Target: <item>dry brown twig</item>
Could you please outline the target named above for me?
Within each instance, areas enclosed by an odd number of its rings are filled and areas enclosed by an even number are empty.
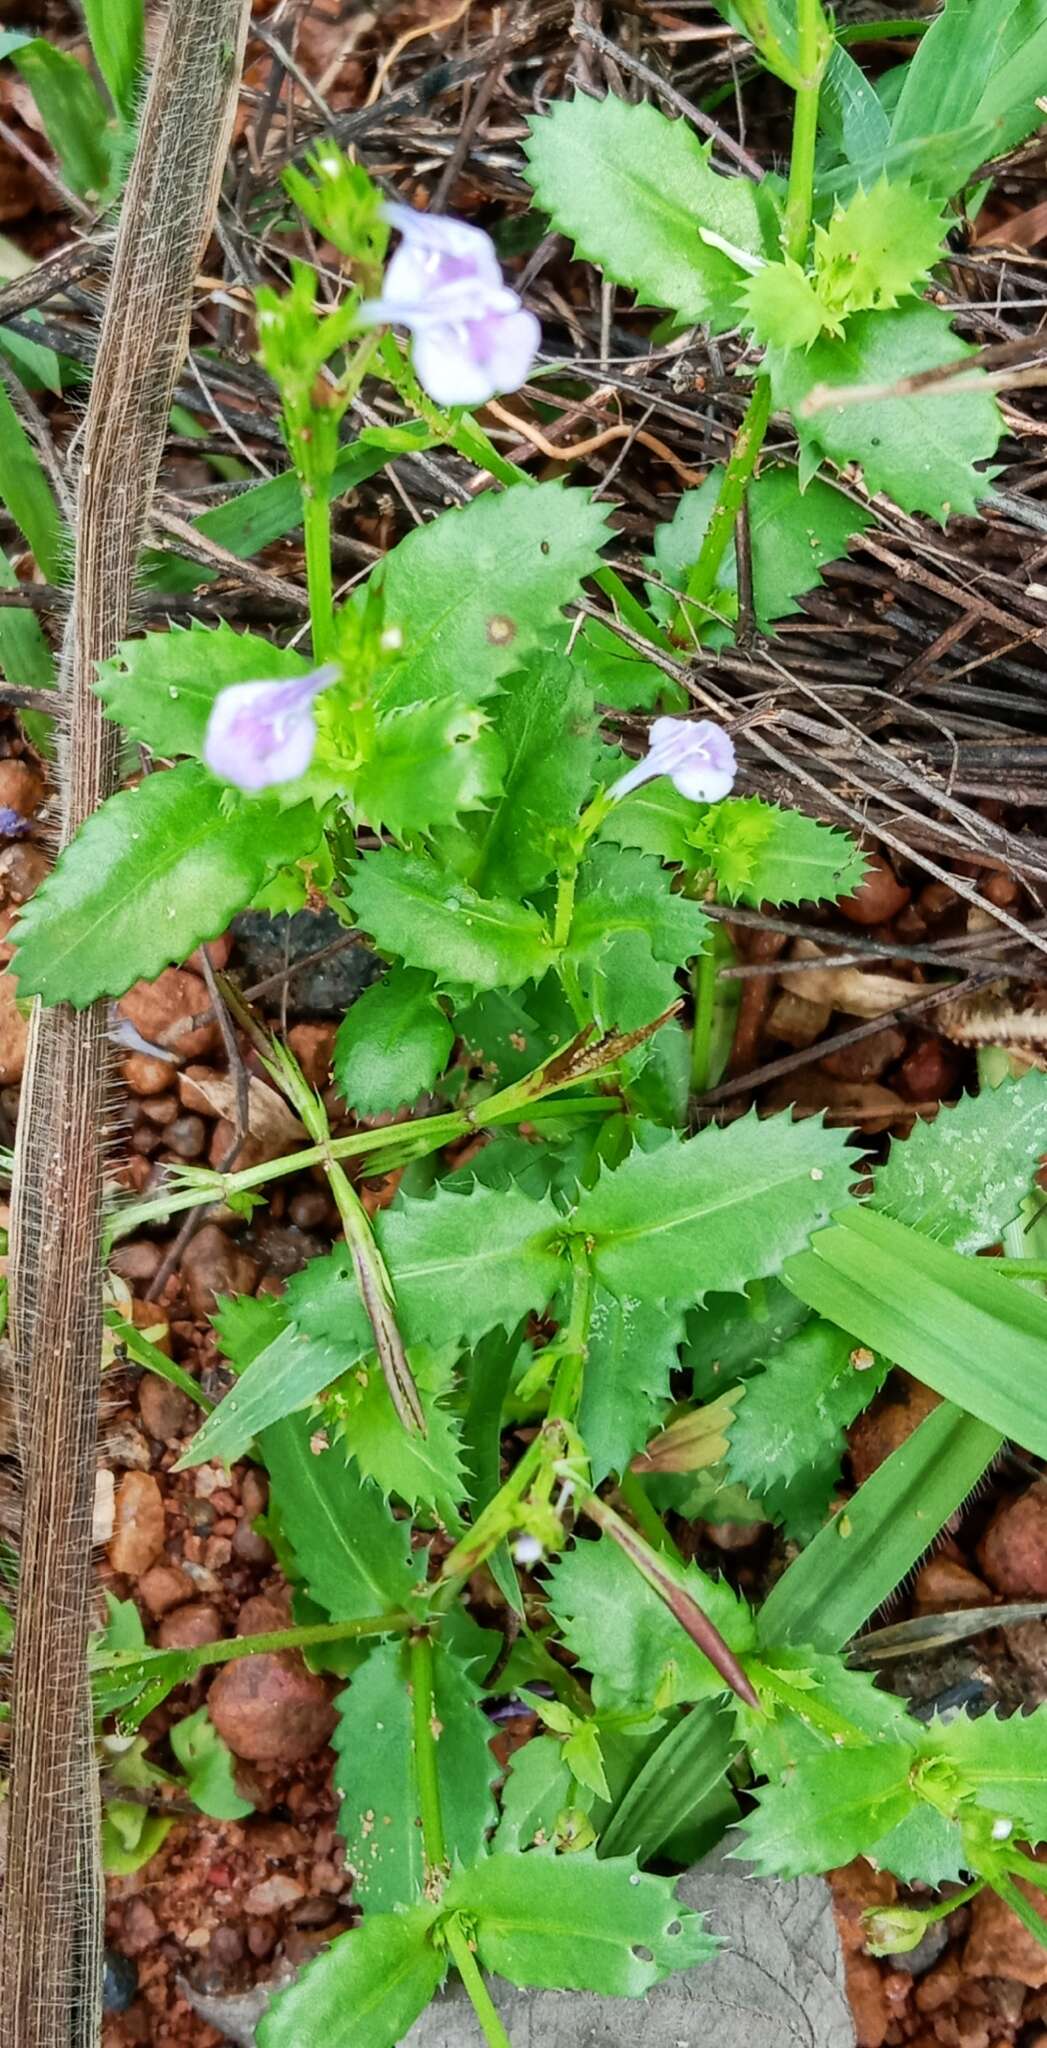
[[[102,1910],[93,1720],[85,1657],[91,1605],[91,1536],[102,1332],[100,1248],[107,1079],[106,1006],[39,1008],[32,1021],[17,1152],[12,1237],[11,1307],[24,1503],[12,1705],[12,1768],[0,2010],[0,2048],[94,2048],[101,2028]],[[193,286],[215,210],[232,122],[249,9],[248,0],[171,0],[153,71],[122,211],[85,426],[76,513],[76,562],[62,678],[66,722],[61,840],[66,843],[116,785],[119,740],[91,688],[97,662],[113,655],[130,622],[138,560],[187,338]]]

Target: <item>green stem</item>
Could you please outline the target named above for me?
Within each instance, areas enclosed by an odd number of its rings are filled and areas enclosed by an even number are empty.
[[[190,1185],[122,1209],[109,1219],[104,1249],[142,1226],[187,1209],[230,1198],[276,1179],[336,1160],[382,1155],[382,1170],[408,1163],[464,1137],[508,1121],[540,1122],[545,1115],[563,1115],[562,1107],[543,1100],[599,1072],[610,1072],[618,1058],[651,1035],[665,1019],[659,1019],[637,1032],[608,1036],[591,1046],[585,1036],[556,1052],[531,1073],[501,1089],[471,1109],[444,1113],[409,1124],[356,1133],[342,1139],[319,1138],[315,1143],[283,1157],[229,1174],[191,1170]],[[607,1095],[573,1096],[568,1107],[573,1115],[605,1117],[608,1113]]]
[[[683,1565],[683,1557],[660,1516],[650,1500],[638,1475],[628,1469],[618,1478],[617,1489],[620,1497],[641,1532],[654,1549],[664,1553],[678,1563]]]
[[[425,1156],[463,1137],[520,1118],[525,1112],[517,1105],[496,1108],[481,1104],[476,1112],[450,1112],[420,1120],[414,1125],[391,1126],[305,1147],[298,1152],[233,1173],[208,1175],[206,1180],[120,1209],[109,1219],[107,1248],[146,1225],[201,1205],[216,1203],[331,1160],[364,1159],[379,1154],[381,1172]],[[571,1098],[571,1114],[605,1118],[609,1108],[607,1095]],[[564,1105],[537,1100],[526,1108],[526,1119],[530,1124],[564,1115]]]
[[[594,1293],[594,1278],[585,1243],[580,1239],[571,1239],[572,1284],[569,1316],[561,1347],[561,1356],[548,1406],[548,1420],[574,1421],[581,1395]]]
[[[450,1871],[441,1806],[438,1764],[434,1686],[434,1648],[432,1635],[427,1630],[410,1637],[409,1664],[415,1772],[426,1875],[426,1896],[436,1901]],[[443,1934],[490,2048],[512,2048],[488,1993],[458,1916],[452,1914],[443,1925]]]
[[[489,2048],[513,2048],[488,1991],[458,1915],[452,1915],[444,1926],[444,1936],[476,2015]]]
[[[410,1637],[409,1663],[415,1769],[426,1871],[426,1888],[429,1896],[436,1896],[449,1871],[441,1809],[436,1744],[434,1682],[434,1652],[432,1635],[426,1631]]]
[[[249,1636],[219,1640],[177,1652],[190,1672],[260,1654],[285,1650],[298,1650],[330,1643],[387,1634],[402,1634],[417,1624],[417,1617],[403,1611],[393,1611],[384,1615],[348,1621],[305,1625]],[[91,1673],[122,1672],[129,1676],[140,1666],[145,1681],[155,1665],[172,1653],[162,1650],[100,1652],[91,1656]]]
[[[821,82],[832,44],[819,0],[799,0],[798,15],[799,80],[797,89],[783,241],[787,255],[801,266],[806,258],[812,218],[815,155]]]
[[[769,376],[762,374],[757,378],[720,487],[719,496],[697,559],[688,575],[684,596],[694,605],[708,609],[726,552],[734,534],[736,520],[762,448],[771,416],[771,389]],[[691,635],[690,608],[685,603],[678,608],[683,633]]]
[[[711,933],[706,949],[696,960],[692,969],[692,989],[694,1001],[694,1015],[691,1044],[691,1092],[695,1097],[704,1094],[711,1084],[712,1037],[714,1024],[718,966],[715,933]]]
[[[494,1551],[513,1526],[516,1509],[544,1464],[562,1451],[562,1432],[547,1425],[533,1440],[512,1472],[463,1539],[446,1555],[438,1583],[441,1596],[437,1604],[442,1608],[450,1591],[454,1590]]]
[[[571,865],[559,874],[554,918],[553,945],[561,953],[568,941],[573,917],[578,869],[578,860],[574,859]]]
[[[312,625],[313,653],[318,664],[332,660],[336,645],[334,621],[330,496],[328,483],[303,479],[301,485],[302,490],[306,572]]]

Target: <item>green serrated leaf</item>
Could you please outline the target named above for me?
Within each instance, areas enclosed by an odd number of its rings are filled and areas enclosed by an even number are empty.
[[[663,1419],[670,1400],[670,1375],[678,1361],[678,1347],[683,1334],[683,1320],[660,1305],[615,1296],[598,1286],[594,1291],[578,1427],[586,1447],[593,1485],[597,1485],[611,1472],[624,1473],[634,1452],[644,1444]]]
[[[339,1758],[333,1776],[339,1800],[338,1829],[345,1842],[347,1862],[355,1874],[355,1892],[372,1915],[421,1899],[425,1875],[414,1752],[407,1656],[403,1643],[387,1643],[374,1650],[337,1701],[340,1718],[332,1742]],[[480,1691],[460,1659],[439,1642],[434,1647],[434,1699],[442,1814],[448,1855],[467,1864],[482,1856],[486,1832],[496,1820],[491,1790],[498,1769],[489,1747],[490,1725],[480,1707]]]
[[[814,228],[814,290],[828,317],[825,324],[858,311],[890,309],[924,283],[939,257],[948,226],[938,200],[912,183],[890,183],[882,176],[869,191],[858,190],[844,206],[837,206],[827,226]]]
[[[527,1850],[536,1844],[540,1846],[553,1840],[558,1817],[569,1801],[572,1774],[565,1763],[562,1744],[547,1736],[539,1736],[526,1743],[511,1756],[507,1778],[501,1794],[499,1824],[492,1842],[493,1854]]]
[[[774,344],[783,349],[807,349],[825,329],[835,334],[841,332],[840,323],[820,300],[812,280],[796,262],[786,259],[768,264],[746,279],[739,294],[738,303],[743,323],[762,345]]]
[[[883,1215],[857,1207],[816,1238],[811,1250],[789,1260],[783,1277],[810,1306],[889,1359],[904,1362],[907,1369],[947,1399],[1040,1456],[1047,1456],[1047,1379],[1043,1370],[1047,1337],[1047,1299],[992,1271],[992,1261],[967,1259]]]
[[[845,555],[851,539],[867,529],[872,515],[824,479],[814,479],[802,490],[797,469],[789,463],[767,466],[749,485],[748,504],[754,611],[759,630],[770,635],[774,621],[798,613],[800,596],[822,586],[821,568]],[[698,489],[683,493],[673,519],[655,528],[653,568],[675,590],[684,590],[689,571],[699,554],[720,490],[724,470],[717,465]],[[716,647],[734,639],[731,627],[708,626],[704,613],[694,613],[691,624],[704,643]],[[737,567],[733,540],[718,572],[718,587],[733,596],[737,591]],[[668,624],[677,602],[665,591],[651,585],[649,593],[654,614]],[[619,809],[626,811],[635,801],[630,797]],[[734,809],[737,799],[722,808]],[[649,795],[651,786],[636,795]]]
[[[668,1704],[704,1699],[724,1690],[724,1682],[669,1610],[614,1543],[605,1538],[577,1543],[549,1570],[549,1606],[561,1629],[565,1643],[596,1682],[601,1705],[649,1705],[653,1696]],[[752,1619],[746,1603],[722,1580],[715,1580],[693,1565],[672,1572],[736,1652],[743,1653],[754,1641]]]
[[[556,867],[556,836],[572,826],[592,784],[597,745],[591,686],[574,665],[559,656],[541,651],[522,669],[506,678],[504,694],[492,708],[492,717],[507,758],[502,787],[483,830],[480,854],[470,878],[477,890],[510,897],[532,895]]]
[[[563,1277],[564,1264],[550,1240],[560,1218],[551,1198],[532,1199],[517,1188],[498,1190],[477,1186],[469,1196],[438,1191],[430,1198],[394,1204],[376,1220],[376,1237],[392,1274],[401,1329],[408,1343],[474,1343],[496,1325],[511,1328],[527,1313],[545,1307]]]
[[[868,1404],[886,1376],[887,1367],[859,1349],[845,1333],[829,1323],[814,1319],[783,1345],[762,1373],[746,1383],[730,1432],[727,1466],[732,1479],[748,1487],[773,1510],[779,1490],[813,1469],[825,1483],[826,1496],[838,1477],[844,1445],[844,1430]]]
[[[357,1116],[372,1117],[411,1103],[432,1086],[444,1068],[454,1043],[455,1033],[435,994],[432,976],[415,970],[395,968],[381,981],[373,984],[356,998],[339,1027],[334,1046],[333,1071],[340,1092]]]
[[[1031,1713],[1016,1712],[1004,1718],[993,1712],[973,1718],[963,1715],[929,1723],[925,1740],[933,1754],[948,1758],[960,1771],[967,1795],[979,1806],[1012,1823],[1016,1837],[1034,1842],[1047,1839],[1047,1707],[1041,1706]]]
[[[878,1746],[831,1750],[800,1760],[782,1783],[760,1788],[758,1808],[740,1824],[746,1840],[743,1853],[761,1875],[785,1878],[832,1869],[845,1864],[906,1819],[917,1808],[918,1796],[909,1781],[915,1754],[907,1743],[887,1743]]]
[[[454,1356],[416,1347],[407,1354],[426,1422],[425,1433],[408,1434],[393,1406],[384,1374],[376,1365],[350,1372],[325,1402],[325,1413],[348,1454],[355,1460],[364,1478],[372,1480],[384,1496],[394,1495],[411,1507],[461,1500],[467,1493],[462,1467],[460,1419],[445,1404],[455,1385]]]
[[[384,672],[377,699],[380,710],[448,696],[469,704],[484,700],[537,647],[599,562],[599,550],[608,537],[606,513],[587,492],[556,482],[483,495],[467,508],[446,511],[436,520],[412,531],[384,560],[381,569],[385,629],[402,634],[402,653]],[[366,589],[352,600],[361,608],[367,601]]]
[[[780,1281],[755,1282],[748,1294],[711,1295],[702,1308],[688,1312],[683,1360],[693,1371],[693,1399],[703,1401],[713,1398],[738,1379],[745,1379],[774,1356],[779,1348],[808,1319],[810,1313]]]
[[[507,898],[485,898],[437,864],[390,846],[364,856],[351,872],[349,891],[356,919],[382,951],[435,975],[440,985],[482,991],[500,987],[511,991],[530,979],[541,979],[552,960],[552,941],[545,921],[536,911]]]
[[[905,1143],[893,1143],[887,1161],[876,1172],[870,1206],[962,1253],[972,1253],[994,1243],[1019,1212],[1022,1200],[1028,1194],[1043,1147],[1047,1099],[1047,1076],[1032,1070],[1018,1080],[1007,1080],[940,1110],[933,1121],[918,1120]]]
[[[609,278],[635,289],[639,303],[671,308],[683,323],[707,322],[718,331],[736,324],[736,293],[745,270],[720,248],[700,239],[702,227],[748,254],[761,255],[765,240],[765,217],[755,184],[742,177],[722,178],[710,169],[709,151],[684,121],[671,121],[649,103],[630,104],[612,95],[600,101],[579,94],[573,101],[555,103],[548,116],[532,121],[526,152],[536,202],[574,243],[576,257],[598,263]]]
[[[285,1300],[267,1296],[236,1295],[220,1297],[212,1319],[221,1351],[240,1375],[274,1341],[287,1324],[289,1317]]]
[[[24,995],[39,994],[48,1004],[64,1000],[80,1009],[101,994],[120,995],[138,978],[154,979],[167,964],[183,960],[200,941],[218,936],[272,872],[316,849],[319,823],[311,806],[282,811],[276,801],[256,799],[225,806],[219,785],[196,763],[183,762],[111,797],[88,819],[20,917],[17,929],[19,987]]]
[[[890,389],[916,373],[966,358],[973,350],[953,332],[947,310],[918,302],[890,312],[859,313],[849,321],[843,339],[818,341],[806,354],[771,347],[767,356],[775,407],[785,406],[795,419],[807,460],[816,464],[824,457],[841,467],[852,460],[860,464],[868,492],[885,492],[907,512],[924,511],[944,524],[950,516],[974,515],[992,480],[975,466],[993,456],[1002,433],[1002,415],[991,391],[934,387],[903,396],[846,403],[847,385]],[[842,388],[840,399],[811,414],[804,411],[805,400],[821,386]]]
[[[235,630],[223,621],[213,628],[193,619],[187,628],[173,626],[165,632],[149,632],[121,643],[115,655],[98,666],[95,688],[107,715],[162,756],[185,754],[199,760],[214,699],[223,688],[242,682],[299,677],[311,671],[314,661],[256,634]]]
[[[266,1429],[261,1438],[262,1458],[270,1475],[272,1499],[310,1594],[336,1620],[360,1619],[401,1610],[424,1573],[425,1555],[411,1553],[409,1525],[394,1519],[376,1487],[363,1481],[339,1448],[314,1447],[316,1433],[306,1417],[292,1416]]]
[[[919,1732],[900,1699],[879,1689],[869,1674],[851,1670],[840,1657],[810,1650],[778,1647],[766,1660],[774,1676],[783,1677],[798,1701],[795,1708],[770,1698],[770,1712],[758,1714],[737,1706],[739,1730],[755,1771],[775,1780],[785,1775],[802,1759],[835,1748],[835,1738],[816,1719],[826,1707],[875,1741],[917,1741]],[[803,1711],[809,1703],[811,1716]]]
[[[695,869],[708,868],[716,877],[719,894],[731,901],[753,905],[837,900],[854,892],[866,870],[865,856],[848,835],[821,824],[796,810],[783,810],[756,797],[742,797],[723,804],[702,806],[692,829],[688,865]]]
[[[483,713],[455,696],[396,707],[377,718],[372,751],[351,780],[350,797],[352,808],[373,830],[404,839],[452,825],[461,815],[486,809],[502,788],[503,746]]]
[[[258,2048],[300,2048],[307,2041],[339,2048],[396,2048],[432,1999],[446,1972],[447,1956],[430,1941],[437,1908],[431,1905],[419,1905],[404,1913],[367,1915],[363,1923],[325,1948],[286,1989],[278,1994],[258,2024]]]
[[[254,1811],[253,1803],[240,1795],[234,1783],[232,1754],[213,1725],[205,1705],[198,1711],[173,1724],[168,1735],[172,1749],[185,1774],[189,1796],[202,1813],[220,1820],[237,1820]]]
[[[690,838],[699,808],[677,790],[668,777],[662,776],[636,790],[615,805],[599,829],[598,841],[637,848],[662,860],[683,866],[693,858]]]
[[[687,1969],[712,1958],[720,1942],[706,1931],[702,1917],[680,1906],[675,1897],[673,1879],[638,1874],[633,1857],[604,1862],[587,1852],[561,1857],[534,1850],[528,1856],[500,1854],[454,1878],[445,1895],[445,1906],[464,1912],[475,1927],[478,1954],[484,1966],[523,1986],[589,1990],[606,1995],[639,1997],[673,1971]]]
[[[726,1128],[711,1127],[688,1141],[673,1136],[655,1152],[636,1151],[580,1198],[572,1226],[592,1240],[595,1275],[612,1293],[681,1304],[702,1299],[708,1290],[741,1291],[755,1278],[773,1274],[845,1200],[852,1171],[844,1136],[809,1119],[795,1124],[782,1117],[761,1123],[754,1113]]]
[[[675,969],[702,951],[708,935],[708,920],[698,904],[672,892],[662,866],[637,851],[615,852],[603,845],[589,851],[580,872],[566,955],[602,1029],[632,1030],[649,1021],[676,1000]]]
[[[866,1848],[865,1853],[878,1868],[890,1871],[905,1883],[918,1883],[935,1887],[959,1880],[967,1867],[961,1826],[956,1821],[923,1801]]]

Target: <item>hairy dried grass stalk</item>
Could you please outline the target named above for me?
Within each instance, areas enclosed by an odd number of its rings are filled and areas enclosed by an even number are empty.
[[[18,1146],[13,1226],[12,1307],[23,1500],[21,1567],[13,1679],[12,1775],[5,1919],[0,1957],[0,2048],[90,2048],[100,2033],[102,1892],[98,1853],[98,1799],[85,1654],[91,1599],[91,1528],[102,1332],[99,1249],[107,1075],[102,1005],[82,1012],[37,1007],[33,1020]],[[131,621],[137,564],[164,443],[171,397],[187,343],[193,282],[212,225],[229,144],[250,0],[171,0],[149,85],[118,232],[85,426],[77,501],[74,586],[63,659],[62,843],[115,787],[118,738],[90,689],[96,663],[112,655]]]

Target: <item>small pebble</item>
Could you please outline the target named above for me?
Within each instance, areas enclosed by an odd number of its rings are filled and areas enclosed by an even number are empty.
[[[181,1437],[196,1417],[202,1419],[202,1414],[181,1389],[156,1375],[148,1373],[143,1376],[138,1389],[138,1407],[143,1426],[157,1442],[166,1443]]]
[[[880,854],[872,854],[868,859],[865,877],[853,895],[840,901],[838,908],[850,922],[864,926],[881,924],[895,916],[909,900],[910,892],[898,879],[889,863]]]
[[[214,1606],[203,1602],[193,1602],[178,1607],[161,1622],[157,1637],[158,1647],[185,1649],[194,1648],[220,1639],[222,1635],[222,1623],[220,1614]]]
[[[116,1490],[114,1509],[114,1529],[108,1545],[109,1561],[115,1571],[137,1579],[157,1560],[164,1545],[166,1526],[163,1500],[156,1479],[149,1473],[132,1470],[124,1474]]]
[[[202,1117],[192,1113],[184,1112],[170,1121],[166,1133],[166,1144],[181,1158],[188,1160],[199,1158],[204,1152],[207,1140],[207,1128]]]
[[[138,1977],[134,1962],[128,1956],[107,1948],[105,1952],[103,1988],[103,2008],[106,2012],[123,2013],[130,2007],[138,1993]]]

